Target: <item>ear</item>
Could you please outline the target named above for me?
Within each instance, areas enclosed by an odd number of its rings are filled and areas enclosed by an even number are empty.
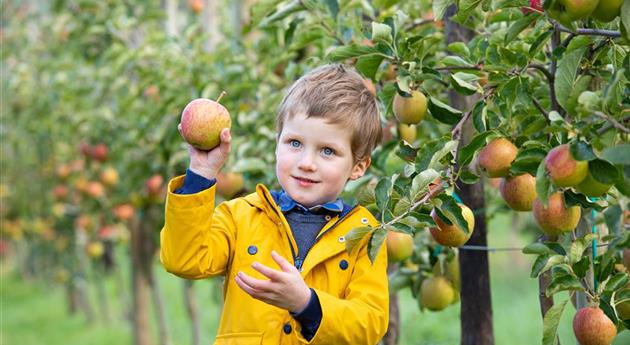
[[[359,160],[360,161],[356,162],[352,169],[352,172],[349,178],[351,180],[355,180],[363,176],[369,167],[371,163],[371,157],[368,156],[367,158]]]

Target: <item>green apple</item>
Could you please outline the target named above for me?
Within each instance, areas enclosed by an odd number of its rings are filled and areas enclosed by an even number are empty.
[[[596,19],[603,22],[609,22],[613,20],[620,15],[621,7],[623,4],[623,0],[599,0],[598,5],[591,15]]]
[[[547,10],[549,16],[565,26],[570,27],[572,26],[572,22],[588,17],[596,8],[599,2],[598,0],[552,0]]]

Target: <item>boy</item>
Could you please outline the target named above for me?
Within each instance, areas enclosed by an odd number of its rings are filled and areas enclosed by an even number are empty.
[[[350,253],[346,252],[344,235],[354,228],[369,225],[376,226],[377,222],[364,207],[346,205],[338,198],[347,181],[362,177],[371,162],[371,152],[381,138],[381,128],[376,100],[357,73],[341,65],[326,65],[312,71],[294,83],[281,104],[277,120],[276,174],[282,190],[274,193],[259,183],[255,193],[214,206],[216,177],[230,150],[230,132],[226,129],[221,132],[221,144],[211,151],[200,151],[189,145],[190,165],[185,176],[177,177],[169,183],[164,226],[161,232],[161,261],[167,271],[190,280],[225,274],[224,293],[225,301],[215,344],[348,344],[357,345],[378,343],[386,331],[388,323],[387,251],[381,249],[373,265],[367,255],[368,236]]]

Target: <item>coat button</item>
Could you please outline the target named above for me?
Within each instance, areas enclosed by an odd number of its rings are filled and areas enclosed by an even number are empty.
[[[366,218],[362,218],[361,221],[363,224],[368,224],[368,219]]]
[[[254,245],[250,245],[247,250],[250,255],[255,255],[257,252],[257,247]]]
[[[292,326],[288,323],[287,323],[283,326],[283,330],[285,334],[290,334],[292,331]]]
[[[348,268],[348,264],[347,260],[343,259],[342,259],[339,264],[339,266],[342,270],[346,270]]]
[[[323,218],[327,221],[330,221],[331,220],[331,216],[329,215],[327,215]]]
[[[338,240],[340,243],[344,243],[345,242],[345,238],[344,236],[340,236],[338,239]]]

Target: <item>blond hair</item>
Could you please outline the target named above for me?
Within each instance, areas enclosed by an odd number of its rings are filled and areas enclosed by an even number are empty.
[[[309,117],[316,117],[325,118],[327,122],[339,124],[352,130],[351,139],[351,148],[355,162],[370,157],[372,151],[381,140],[382,134],[378,104],[374,94],[367,87],[366,82],[353,68],[338,64],[332,64],[318,67],[300,78],[291,86],[280,105],[276,122],[278,134],[282,132],[284,122],[297,114],[303,114]]]

